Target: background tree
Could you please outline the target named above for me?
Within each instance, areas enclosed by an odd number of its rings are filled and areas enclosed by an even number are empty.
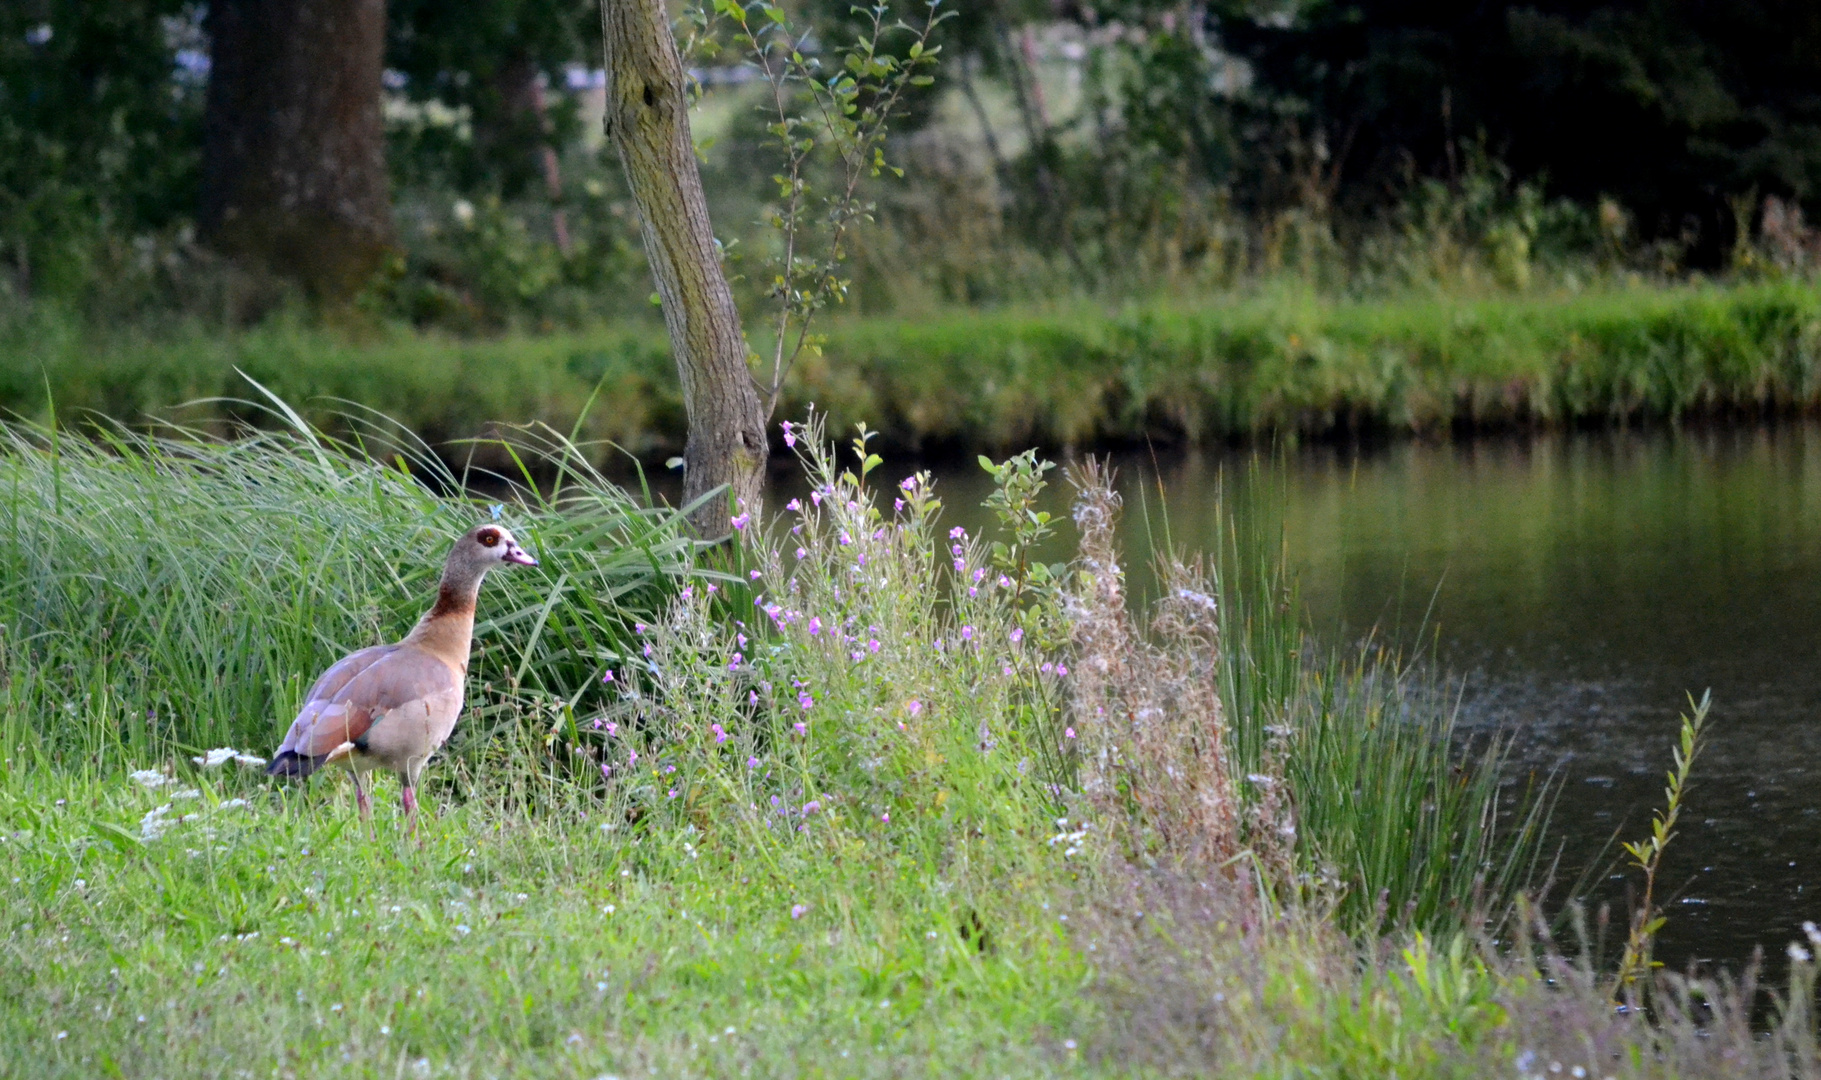
[[[332,301],[350,298],[372,276],[391,245],[392,229],[381,98],[386,19],[385,0],[214,0],[204,24],[211,41],[211,63],[203,129],[203,182],[200,221],[202,239],[223,254],[301,281],[314,297]]]
[[[684,459],[684,499],[687,504],[726,484],[732,506],[757,515],[768,452],[766,414],[747,365],[748,349],[708,215],[688,119],[690,100],[684,72],[663,0],[601,0],[606,76],[606,126],[623,166],[638,208],[645,250],[657,287],[689,417]],[[729,533],[727,503],[710,498],[692,513],[692,524],[703,538],[718,538]]]

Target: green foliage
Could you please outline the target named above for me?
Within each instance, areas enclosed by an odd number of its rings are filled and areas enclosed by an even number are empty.
[[[1655,936],[1666,921],[1656,905],[1655,886],[1663,855],[1674,837],[1695,759],[1702,748],[1702,739],[1708,719],[1711,695],[1705,692],[1697,703],[1690,695],[1691,713],[1680,717],[1679,745],[1673,750],[1673,767],[1667,772],[1664,807],[1653,815],[1650,836],[1643,840],[1622,842],[1622,848],[1630,864],[1644,875],[1644,895],[1633,913],[1624,950],[1615,979],[1615,993],[1635,1005],[1636,982],[1658,964],[1650,957]]]
[[[389,151],[394,175],[404,186],[512,199],[544,181],[539,149],[569,147],[579,136],[580,118],[575,97],[561,92],[569,65],[599,63],[599,6],[586,0],[504,0],[450,5],[427,0],[394,0],[388,6],[387,67],[405,78],[395,93],[398,104],[461,114],[466,134],[449,124],[392,124]],[[540,90],[539,79],[555,90]]]
[[[103,276],[121,273],[136,264],[133,238],[178,226],[193,212],[198,174],[203,80],[195,69],[201,55],[200,6],[180,0],[141,0],[119,4],[89,4],[71,0],[23,0],[0,9],[0,299],[13,292],[76,296]]]
[[[873,205],[862,197],[862,183],[888,170],[901,178],[904,171],[885,160],[886,135],[907,91],[930,84],[940,48],[931,37],[949,14],[939,10],[940,0],[928,0],[922,20],[915,25],[892,17],[888,3],[853,10],[861,24],[824,56],[809,44],[809,33],[794,27],[784,8],[766,1],[716,0],[691,14],[700,37],[696,49],[709,55],[719,50],[716,35],[723,20],[746,60],[759,68],[769,92],[765,128],[779,160],[774,205],[764,216],[775,232],[778,250],[767,258],[768,295],[777,309],[769,327],[773,341],[768,382],[763,385],[768,416],[776,406],[790,370],[804,351],[818,348],[809,331],[817,311],[846,299],[849,281],[842,277],[854,230],[872,220]],[[814,183],[821,163],[831,176],[826,193]],[[902,58],[892,52],[892,38],[907,41]]]
[[[1587,205],[1611,196],[1640,214],[1644,235],[1683,245],[1696,265],[1723,266],[1735,230],[1723,196],[1762,192],[1814,199],[1821,167],[1808,134],[1817,118],[1810,59],[1821,39],[1821,21],[1812,5],[1768,0],[1729,5],[1724,12],[1690,0],[1651,3],[1617,0],[1548,6],[1435,2],[1345,4],[1314,0],[1287,5],[1211,4],[1208,32],[1251,69],[1251,87],[1230,97],[1241,130],[1256,132],[1241,160],[1257,163],[1247,186],[1266,190],[1275,171],[1297,172],[1297,156],[1326,175],[1340,203],[1379,203],[1409,171],[1451,182],[1458,177],[1457,140],[1482,135],[1521,177]]]
[[[557,208],[534,198],[506,201],[493,194],[451,198],[444,190],[417,191],[399,207],[404,249],[377,275],[359,301],[363,309],[382,320],[400,320],[445,332],[475,336],[508,328],[534,332],[604,325],[603,313],[616,309],[636,315],[650,289],[649,271],[621,204],[606,184],[590,176]],[[557,212],[562,212],[562,244],[558,244]]]

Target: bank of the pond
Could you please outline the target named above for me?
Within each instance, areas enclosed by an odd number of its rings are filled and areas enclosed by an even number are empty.
[[[1360,429],[1399,432],[1625,422],[1718,412],[1789,413],[1821,409],[1821,290],[1795,283],[1652,288],[1471,300],[1443,297],[1370,302],[1272,297],[1173,306],[945,313],[925,318],[829,322],[823,352],[798,365],[784,409],[794,415],[812,401],[838,426],[865,419],[896,446],[964,451],[1139,441],[1216,441],[1280,432],[1317,436]],[[397,331],[358,337],[275,324],[236,335],[103,336],[40,314],[0,327],[0,409],[41,415],[48,393],[66,418],[89,410],[130,419],[210,396],[247,397],[237,368],[325,418],[352,400],[397,418],[434,443],[481,434],[491,422],[542,420],[567,430],[599,387],[583,431],[646,455],[674,448],[683,428],[682,403],[664,339],[656,327],[462,340]]]

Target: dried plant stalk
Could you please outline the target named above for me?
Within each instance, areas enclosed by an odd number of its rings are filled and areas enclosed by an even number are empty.
[[[1083,791],[1108,830],[1134,856],[1182,865],[1224,866],[1244,848],[1227,751],[1228,726],[1220,694],[1220,647],[1217,603],[1203,564],[1168,556],[1160,569],[1164,594],[1153,609],[1149,636],[1142,631],[1129,610],[1115,536],[1120,503],[1105,466],[1092,461],[1068,471],[1078,496],[1073,516],[1081,536],[1077,583],[1067,599],[1072,642],[1077,654],[1071,705],[1084,744],[1080,772]]]

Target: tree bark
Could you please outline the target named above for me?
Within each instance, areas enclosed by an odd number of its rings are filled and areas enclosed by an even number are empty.
[[[606,130],[622,161],[640,216],[644,247],[654,275],[682,387],[688,419],[684,483],[685,503],[725,485],[731,500],[712,499],[690,516],[701,537],[716,540],[729,534],[729,512],[758,514],[768,447],[765,414],[747,364],[748,350],[709,219],[689,127],[684,75],[663,0],[601,0],[606,66]]]
[[[333,301],[352,297],[379,266],[393,238],[381,103],[381,82],[386,23],[384,0],[213,0],[206,17],[211,43],[211,71],[205,100],[201,232],[206,243],[229,256],[303,283],[314,297]]]

